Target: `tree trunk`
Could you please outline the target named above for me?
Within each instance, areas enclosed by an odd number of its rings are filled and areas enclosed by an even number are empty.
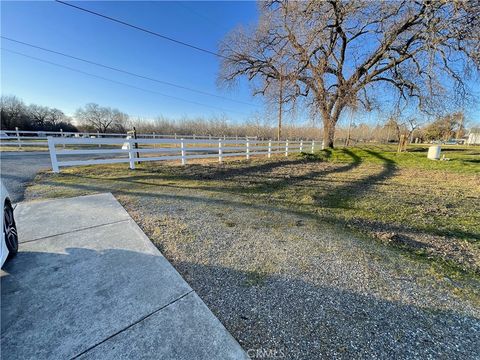
[[[335,122],[330,118],[324,118],[323,121],[324,128],[323,135],[323,144],[324,148],[329,148],[333,149],[334,147]]]

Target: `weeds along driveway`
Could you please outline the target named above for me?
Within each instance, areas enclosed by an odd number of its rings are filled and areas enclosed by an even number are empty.
[[[273,350],[289,358],[348,357],[451,357],[474,358],[480,343],[477,335],[480,330],[479,279],[475,273],[464,273],[443,263],[401,248],[389,246],[347,228],[336,216],[357,201],[364,201],[385,182],[390,183],[403,171],[384,159],[375,164],[368,164],[354,152],[345,155],[352,160],[342,163],[308,162],[300,160],[227,164],[219,169],[218,165],[177,167],[170,168],[166,165],[147,165],[134,172],[115,166],[72,169],[60,175],[42,175],[28,192],[28,196],[62,196],[111,190],[152,240],[246,350]],[[307,205],[311,200],[319,204],[315,212],[297,206],[300,201]],[[313,193],[306,190],[312,187],[320,188]],[[386,208],[385,217],[391,216]]]

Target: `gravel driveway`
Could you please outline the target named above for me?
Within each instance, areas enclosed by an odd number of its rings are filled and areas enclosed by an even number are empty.
[[[250,355],[268,354],[291,359],[339,358],[476,358],[480,347],[480,310],[467,298],[455,295],[456,284],[448,278],[440,277],[430,265],[414,260],[394,249],[379,246],[374,241],[354,235],[344,229],[323,224],[288,211],[261,205],[245,206],[236,197],[214,198],[199,190],[190,191],[171,189],[167,194],[148,197],[119,197],[131,214],[165,255],[186,279]]]

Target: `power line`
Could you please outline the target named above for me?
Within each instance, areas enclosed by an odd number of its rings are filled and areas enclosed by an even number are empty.
[[[44,51],[59,55],[76,60],[122,73],[159,83],[175,87],[197,93],[204,95],[215,97],[221,99],[238,103],[251,106],[257,106],[257,105],[238,100],[232,99],[219,95],[177,84],[138,74],[125,70],[107,65],[74,56],[61,52],[42,47],[21,41],[4,36],[0,36],[1,38],[17,43]]]
[[[131,24],[122,20],[117,19],[88,9],[59,0],[55,0],[56,2],[76,9],[82,11],[98,16],[103,18],[132,28],[161,38],[175,43],[184,46],[212,55],[225,59],[229,59],[229,58],[221,54],[187,43],[173,38],[139,26]]]
[[[89,76],[93,77],[117,84],[132,88],[142,91],[160,95],[166,97],[181,101],[214,109],[226,112],[234,113],[247,116],[247,114],[214,106],[202,103],[189,100],[155,91],[153,90],[147,89],[126,83],[118,81],[101,76],[90,73],[77,69],[64,65],[42,59],[22,53],[8,49],[2,47],[1,50],[5,51],[28,58],[41,62],[45,63],[66,69],[83,74]]]

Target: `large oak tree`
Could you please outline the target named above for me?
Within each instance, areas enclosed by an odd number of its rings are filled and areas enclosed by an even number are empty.
[[[468,92],[465,81],[468,74],[477,74],[480,63],[480,30],[479,19],[480,7],[478,1],[362,1],[358,0],[342,1],[310,1],[268,1],[259,3],[260,15],[258,23],[250,29],[238,28],[231,32],[221,44],[222,65],[220,75],[222,81],[233,82],[244,75],[253,82],[255,93],[265,94],[281,82],[291,99],[303,96],[321,117],[323,122],[325,146],[333,147],[335,127],[342,113],[346,108],[364,106],[368,109],[373,99],[386,93],[407,101],[413,100],[422,110],[434,106],[436,98],[452,95],[462,99]]]

